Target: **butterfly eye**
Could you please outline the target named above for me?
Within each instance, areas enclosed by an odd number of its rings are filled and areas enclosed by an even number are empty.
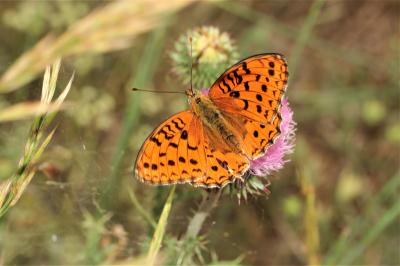
[[[201,98],[196,98],[195,100],[196,104],[199,104],[201,100],[199,99]]]

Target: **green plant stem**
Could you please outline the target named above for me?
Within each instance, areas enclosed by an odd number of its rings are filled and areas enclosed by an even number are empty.
[[[214,208],[216,207],[222,192],[222,190],[219,190],[215,192],[214,191],[204,196],[200,205],[198,209],[190,221],[186,232],[185,237],[186,239],[190,238],[194,238],[198,236],[203,224],[207,217]]]

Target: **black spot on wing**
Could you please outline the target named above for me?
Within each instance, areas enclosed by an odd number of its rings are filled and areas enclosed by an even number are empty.
[[[236,80],[236,85],[237,85],[241,84],[243,80],[242,76],[240,76],[237,74],[237,70],[233,72],[234,74],[234,76]]]
[[[262,84],[261,88],[263,92],[267,92],[267,86],[264,84]],[[275,92],[275,91],[274,90],[274,92]]]
[[[188,132],[185,130],[183,130],[181,134],[181,139],[186,140],[188,137]]]
[[[221,83],[218,84],[220,90],[221,90],[224,95],[226,93],[224,89],[221,87]]]
[[[167,128],[170,132],[174,133],[176,132],[172,130],[170,125],[166,125],[165,128]]]
[[[175,135],[167,133],[164,129],[161,129],[158,134],[164,134],[164,137],[168,140],[172,139],[174,136]]]
[[[189,150],[196,150],[199,149],[195,146],[192,146],[188,144],[187,146]]]
[[[231,77],[231,73],[227,73],[229,74],[225,76],[229,79],[229,82],[230,80],[232,84],[235,84],[233,78]]]
[[[244,84],[245,90],[248,91],[249,91],[249,84],[248,83],[250,82],[246,81]]]
[[[244,103],[244,110],[247,110],[249,106],[248,102],[249,101],[244,99],[242,100]]]
[[[157,146],[161,146],[162,143],[155,137],[151,137],[150,141],[151,139],[151,141],[156,143]]]
[[[222,79],[222,84],[227,88],[227,92],[226,93],[231,91],[231,87],[226,83],[225,79]]]
[[[175,118],[177,119],[175,120],[176,119],[172,120],[172,122],[175,126],[176,128],[180,130],[184,128],[185,124],[183,120],[178,117],[179,118]],[[179,121],[176,121],[177,120]]]
[[[257,138],[259,134],[257,130],[256,129],[253,133],[253,135],[256,139]]]
[[[240,92],[238,91],[232,91],[232,93],[231,91],[229,95],[232,97],[236,98],[240,97]]]
[[[228,163],[225,161],[223,161],[217,158],[218,159],[216,159],[219,165],[226,170],[228,170]]]
[[[178,148],[178,144],[172,142],[168,144],[170,145],[169,146],[176,148]]]
[[[251,73],[247,66],[247,64],[248,63],[244,62],[242,63],[242,67],[246,74],[250,74]]]

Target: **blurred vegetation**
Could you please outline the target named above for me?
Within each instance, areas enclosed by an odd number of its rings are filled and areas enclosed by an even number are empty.
[[[400,123],[399,118],[400,6],[398,1],[212,1],[198,2],[181,0],[165,1],[149,0],[132,2],[74,1],[0,1],[0,165],[0,195],[8,188],[7,182],[21,172],[19,162],[26,154],[25,146],[32,138],[33,115],[47,113],[39,104],[45,68],[63,57],[57,80],[57,94],[67,87],[73,72],[75,77],[64,108],[51,122],[50,129],[42,134],[53,136],[33,165],[35,171],[19,200],[0,220],[0,264],[12,265],[35,264],[131,264],[294,265],[313,264],[336,265],[399,265],[400,174],[399,169]],[[176,192],[169,187],[153,187],[138,183],[133,177],[133,164],[139,148],[152,129],[171,114],[186,108],[186,97],[176,95],[131,93],[129,88],[183,91],[187,88],[173,69],[171,59],[176,44],[192,28],[211,25],[231,36],[240,58],[263,52],[278,52],[286,55],[289,63],[290,78],[287,92],[298,126],[295,152],[284,169],[270,178],[270,196],[249,197],[239,205],[236,198],[227,194],[213,195],[187,185],[176,186]]]

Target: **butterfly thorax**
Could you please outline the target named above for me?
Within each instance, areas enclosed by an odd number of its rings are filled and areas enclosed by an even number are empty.
[[[222,142],[226,144],[235,152],[239,153],[243,153],[236,135],[232,128],[224,116],[220,111],[216,105],[211,101],[209,97],[198,92],[195,93],[190,99],[192,107],[192,111],[202,120],[203,124],[211,135],[220,143]]]

